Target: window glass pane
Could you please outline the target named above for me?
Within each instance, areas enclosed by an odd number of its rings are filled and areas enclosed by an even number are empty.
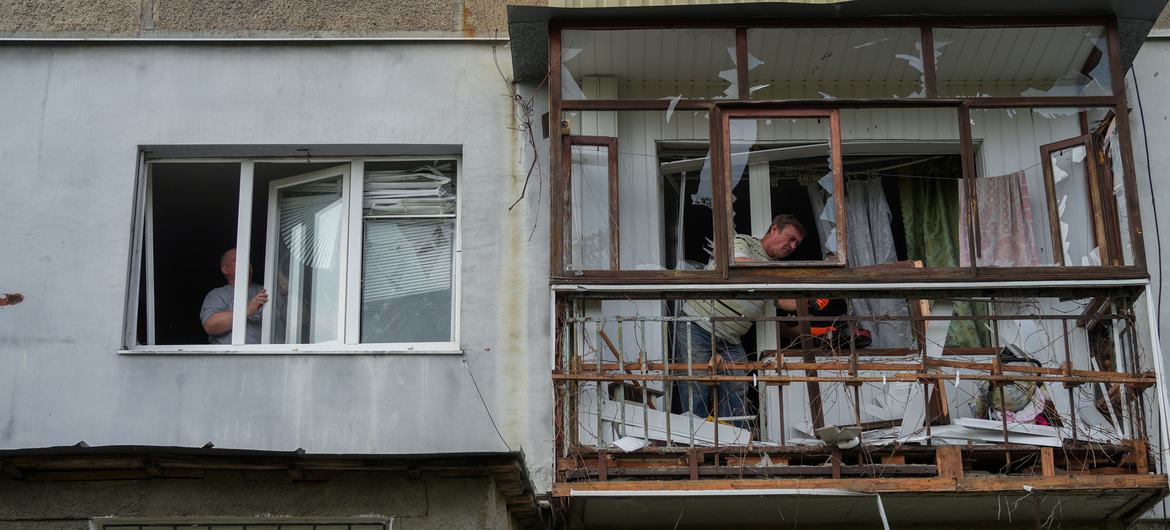
[[[566,212],[563,250],[566,271],[610,269],[612,248],[610,232],[615,232],[618,243],[618,267],[623,270],[692,270],[705,268],[709,263],[713,235],[711,161],[709,155],[709,121],[706,111],[590,111],[564,113],[562,119],[570,124],[572,135],[611,138],[616,144],[616,212],[612,210],[608,187],[608,160],[613,151],[608,147],[574,146],[567,155],[571,162],[570,212]]]
[[[573,205],[572,216],[568,223],[571,239],[570,269],[578,270],[611,269],[611,215],[609,187],[609,149],[603,146],[573,145],[570,149],[570,190]]]
[[[959,267],[966,232],[961,200],[964,188],[957,112],[953,109],[843,109],[841,113],[843,166],[845,171],[845,210],[850,267],[916,268]]]
[[[562,30],[562,98],[568,100],[594,99],[737,98],[738,90],[735,61],[735,32],[731,29],[643,29],[639,30]]]
[[[1104,123],[1105,109],[1040,108],[1036,109],[980,109],[971,111],[974,150],[979,171],[974,183],[978,204],[976,264],[985,267],[1074,266],[1108,265],[1111,245],[1106,236],[1116,226],[1109,215],[1104,215],[1099,180],[1106,170],[1090,139]],[[1094,211],[1103,211],[1099,224]]]
[[[750,262],[780,262],[835,261],[839,246],[837,207],[837,187],[832,167],[829,118],[777,118],[730,119],[730,163],[733,212],[732,226],[736,235],[731,243],[732,265],[744,265]]]
[[[455,161],[382,162],[366,164],[363,201],[363,261],[361,307],[361,343],[445,342],[453,339],[453,290],[456,199]]]
[[[748,30],[748,47],[749,89],[752,99],[806,99],[924,97],[924,74],[919,30],[914,28],[768,28]]]
[[[957,97],[1019,96],[1026,97],[1059,96],[1105,96],[1113,94],[1105,29],[1098,26],[1079,27],[1033,27],[965,29],[955,28],[934,28],[934,47],[939,97]]]
[[[271,343],[307,344],[337,341],[339,329],[339,302],[341,286],[341,250],[345,207],[342,198],[343,177],[338,176],[311,180],[283,186],[276,182],[275,274],[272,298],[273,323],[270,335]]]

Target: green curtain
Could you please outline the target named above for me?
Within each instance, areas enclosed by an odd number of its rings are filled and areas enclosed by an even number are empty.
[[[959,267],[959,236],[960,226],[959,179],[933,178],[903,178],[899,181],[902,219],[904,225],[908,259],[922,261],[925,267]],[[987,344],[987,332],[981,321],[951,321],[946,343],[947,347],[979,347]],[[965,302],[955,302],[954,315],[986,314],[984,305]],[[915,166],[919,174],[946,174],[939,172],[922,172],[922,166]]]

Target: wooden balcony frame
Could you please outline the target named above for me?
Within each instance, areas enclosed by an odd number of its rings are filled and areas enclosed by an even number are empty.
[[[674,109],[710,112],[712,171],[720,185],[713,186],[714,212],[715,268],[711,271],[635,270],[600,270],[572,271],[565,269],[565,226],[571,202],[567,192],[569,176],[563,148],[568,134],[559,127],[550,127],[551,162],[550,247],[550,282],[555,283],[604,284],[789,282],[794,283],[880,281],[973,282],[1015,280],[1141,279],[1148,278],[1126,100],[1116,20],[1111,17],[979,18],[896,17],[869,19],[810,19],[758,20],[722,19],[552,20],[549,31],[549,115],[558,122],[564,111],[666,111],[673,103],[665,100],[562,100],[561,33],[562,29],[726,28],[735,30],[739,99],[729,100],[686,99],[675,102]],[[941,108],[956,108],[962,154],[962,174],[969,199],[975,200],[976,163],[972,147],[970,113],[974,109],[1081,107],[1107,108],[1112,112],[1121,148],[1130,243],[1133,250],[1133,264],[1080,267],[984,267],[974,263],[965,267],[900,270],[787,266],[775,267],[733,267],[729,265],[728,247],[732,231],[728,220],[731,206],[729,169],[725,167],[725,115],[816,110],[833,113],[841,109],[876,108]],[[747,32],[748,27],[857,28],[919,28],[924,49],[933,49],[933,28],[982,28],[1071,26],[1092,25],[1105,27],[1113,95],[1085,97],[1025,97],[939,98],[933,53],[923,54],[925,98],[901,99],[752,100],[747,89]],[[976,255],[979,222],[977,208],[970,208],[963,224],[972,256]],[[1102,220],[1105,234],[1119,233],[1115,209],[1106,206],[1093,214]],[[1103,249],[1103,253],[1119,256],[1118,249]],[[839,133],[834,141],[839,148]]]

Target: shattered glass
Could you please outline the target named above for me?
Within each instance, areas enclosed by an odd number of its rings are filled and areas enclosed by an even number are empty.
[[[1112,84],[1105,29],[1099,26],[1069,27],[955,28],[934,28],[934,49],[939,97],[1041,97],[1104,96],[1112,95]]]
[[[924,96],[924,74],[919,30],[915,28],[766,28],[748,30],[748,73],[751,99],[906,98]]]
[[[572,136],[598,136],[616,139],[617,153],[610,153],[608,148],[574,145],[568,154],[570,166],[570,211],[566,213],[565,268],[571,271],[610,270],[612,263],[611,223],[616,222],[618,270],[694,270],[707,268],[713,231],[710,148],[708,140],[710,123],[706,111],[570,111],[562,114],[562,120],[568,123]],[[609,158],[617,155],[616,195],[611,201],[609,186]]]
[[[1107,264],[1104,258],[1107,253],[1106,226],[1096,226],[1092,176],[1106,169],[1098,165],[1087,141],[1071,141],[1102,126],[1105,109],[1037,108],[1033,109],[979,109],[971,111],[972,131],[978,174],[974,182],[978,207],[979,224],[976,228],[976,264],[983,267],[1098,266]],[[964,237],[962,249],[966,266],[969,245]],[[1049,145],[1047,156],[1040,149]],[[1082,130],[1082,121],[1087,124],[1088,130]]]
[[[715,99],[737,98],[735,30],[731,29],[649,29],[627,30],[567,30],[562,31],[561,74],[562,98],[566,100],[601,99]]]

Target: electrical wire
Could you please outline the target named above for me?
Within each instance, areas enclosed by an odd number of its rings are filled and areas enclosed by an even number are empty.
[[[1136,70],[1136,65],[1131,64],[1130,73],[1133,78],[1133,84],[1139,117],[1141,121],[1145,163],[1147,170],[1147,177],[1150,187],[1150,195],[1157,253],[1158,286],[1157,291],[1156,316],[1158,337],[1161,338],[1161,312],[1163,287],[1162,264],[1162,248],[1158,212],[1156,204],[1156,196],[1152,174],[1152,165],[1150,161],[1150,156],[1147,127]],[[1167,517],[1167,509],[1165,501],[1161,501],[1163,519]],[[1152,268],[1147,267],[1147,272]]]
[[[466,359],[462,359],[462,362],[467,370],[477,394],[492,425],[501,441],[511,453],[512,449],[505,439],[498,427],[489,407],[484,398],[469,364],[467,363]]]
[[[1162,248],[1160,232],[1160,224],[1158,220],[1158,209],[1156,205],[1156,199],[1157,195],[1154,191],[1154,184],[1152,176],[1152,165],[1150,161],[1150,155],[1147,128],[1136,70],[1136,66],[1131,65],[1130,72],[1133,78],[1133,85],[1140,119],[1142,126],[1142,132],[1145,157],[1145,164],[1147,168],[1147,176],[1150,187],[1150,197],[1153,215],[1153,222],[1157,252],[1157,262],[1158,280],[1156,314],[1159,336],[1161,336],[1161,312],[1163,287],[1162,268]]]

